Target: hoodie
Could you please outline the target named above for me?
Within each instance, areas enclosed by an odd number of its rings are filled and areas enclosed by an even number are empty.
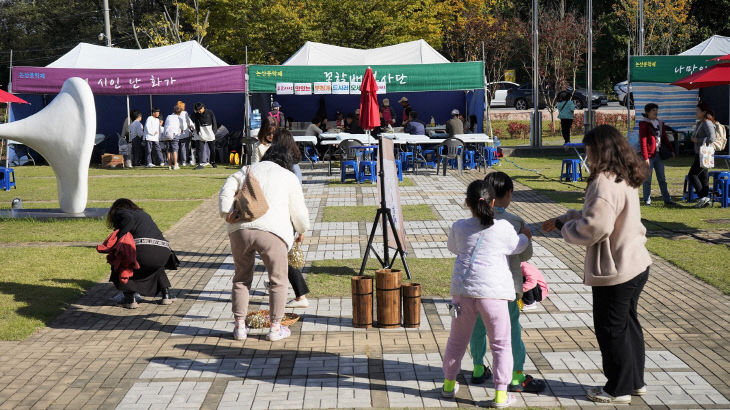
[[[658,127],[655,127],[651,120],[646,117],[644,113],[639,120],[639,140],[640,154],[644,160],[650,159],[657,153],[659,146],[664,145],[674,152],[674,148],[667,136],[666,131],[666,127],[663,121],[657,119]],[[660,136],[659,140],[659,144],[657,144],[657,136]]]

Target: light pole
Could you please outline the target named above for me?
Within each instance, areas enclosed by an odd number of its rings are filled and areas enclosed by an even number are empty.
[[[644,0],[639,0],[638,7],[638,39],[637,43],[638,49],[638,55],[644,55]]]
[[[533,51],[532,49],[533,57],[533,110],[531,122],[531,147],[541,147],[541,132],[542,124],[539,108],[539,65],[538,55],[539,51],[538,44],[539,39],[538,22],[538,0],[533,0]]]
[[[586,132],[590,131],[595,125],[595,121],[594,112],[592,108],[593,93],[592,90],[593,85],[592,78],[592,9],[592,0],[587,0],[587,80],[586,78],[587,86],[587,97],[586,106],[584,112],[584,127]]]
[[[107,47],[112,47],[111,37],[110,24],[110,12],[108,0],[104,0],[103,5],[104,9],[103,10],[104,15],[105,31],[106,42]]]

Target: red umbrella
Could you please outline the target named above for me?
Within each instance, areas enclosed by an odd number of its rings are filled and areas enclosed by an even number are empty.
[[[5,91],[0,89],[0,103],[23,103],[28,104],[28,102],[16,96]]]
[[[729,54],[727,55],[726,55],[714,58],[708,61],[730,61],[730,54]]]
[[[377,85],[371,68],[367,68],[361,86],[361,91],[360,112],[359,123],[360,127],[366,130],[371,130],[381,125],[380,124],[379,108],[377,98]]]
[[[688,89],[695,89],[713,86],[724,85],[730,85],[730,63],[720,63],[694,73],[672,83],[672,85],[676,85]]]

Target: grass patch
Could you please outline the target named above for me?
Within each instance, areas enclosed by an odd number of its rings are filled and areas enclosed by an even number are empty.
[[[7,248],[2,250],[3,262],[0,267],[0,340],[21,340],[47,324],[64,309],[66,304],[78,298],[84,290],[92,286],[110,272],[103,256],[96,253],[95,249],[74,247],[34,247],[32,248]]]
[[[331,187],[349,187],[364,186],[368,186],[368,183],[363,183],[359,184],[353,180],[348,180],[343,183],[338,179],[334,179],[329,181],[328,186]],[[415,186],[415,182],[410,178],[403,178],[404,180],[399,182],[399,187],[411,187]]]
[[[692,239],[684,239],[678,240],[659,237],[648,238],[647,248],[654,253],[709,284],[716,287],[726,295],[730,295],[730,271],[725,267],[730,266],[730,249],[724,245],[709,244]]]
[[[358,259],[348,259],[346,260],[329,260],[313,262],[310,272],[307,277],[307,282],[313,297],[345,297],[351,295],[351,277],[358,274],[362,261]],[[412,258],[407,260],[413,280],[408,281],[404,271],[403,275],[404,283],[412,282],[421,284],[423,295],[445,297],[449,295],[451,276],[454,262],[454,258],[442,259],[418,259]],[[370,258],[366,267],[365,275],[374,275],[376,270],[381,268],[376,259]],[[394,264],[393,269],[403,269],[401,261],[397,260]]]
[[[378,208],[377,206],[328,206],[324,208],[323,218],[323,222],[349,222],[372,221]],[[422,204],[417,205],[403,205],[402,208],[404,220],[416,221],[431,220],[436,220],[437,217],[428,205]]]

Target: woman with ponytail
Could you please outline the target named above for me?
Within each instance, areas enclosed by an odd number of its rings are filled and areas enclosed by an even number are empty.
[[[444,356],[443,368],[445,379],[441,395],[448,398],[453,397],[458,390],[458,384],[455,379],[461,368],[461,361],[469,343],[476,320],[479,315],[486,327],[493,358],[494,376],[496,394],[493,405],[498,408],[507,407],[515,402],[515,398],[507,393],[507,388],[512,380],[513,361],[511,347],[511,329],[508,302],[515,299],[514,284],[506,256],[521,253],[528,245],[532,234],[524,225],[518,234],[507,220],[494,220],[495,191],[490,184],[479,179],[469,184],[466,195],[466,204],[472,214],[472,218],[462,219],[454,223],[448,237],[448,249],[456,255],[451,283],[452,304],[451,309],[452,322],[450,335]]]

